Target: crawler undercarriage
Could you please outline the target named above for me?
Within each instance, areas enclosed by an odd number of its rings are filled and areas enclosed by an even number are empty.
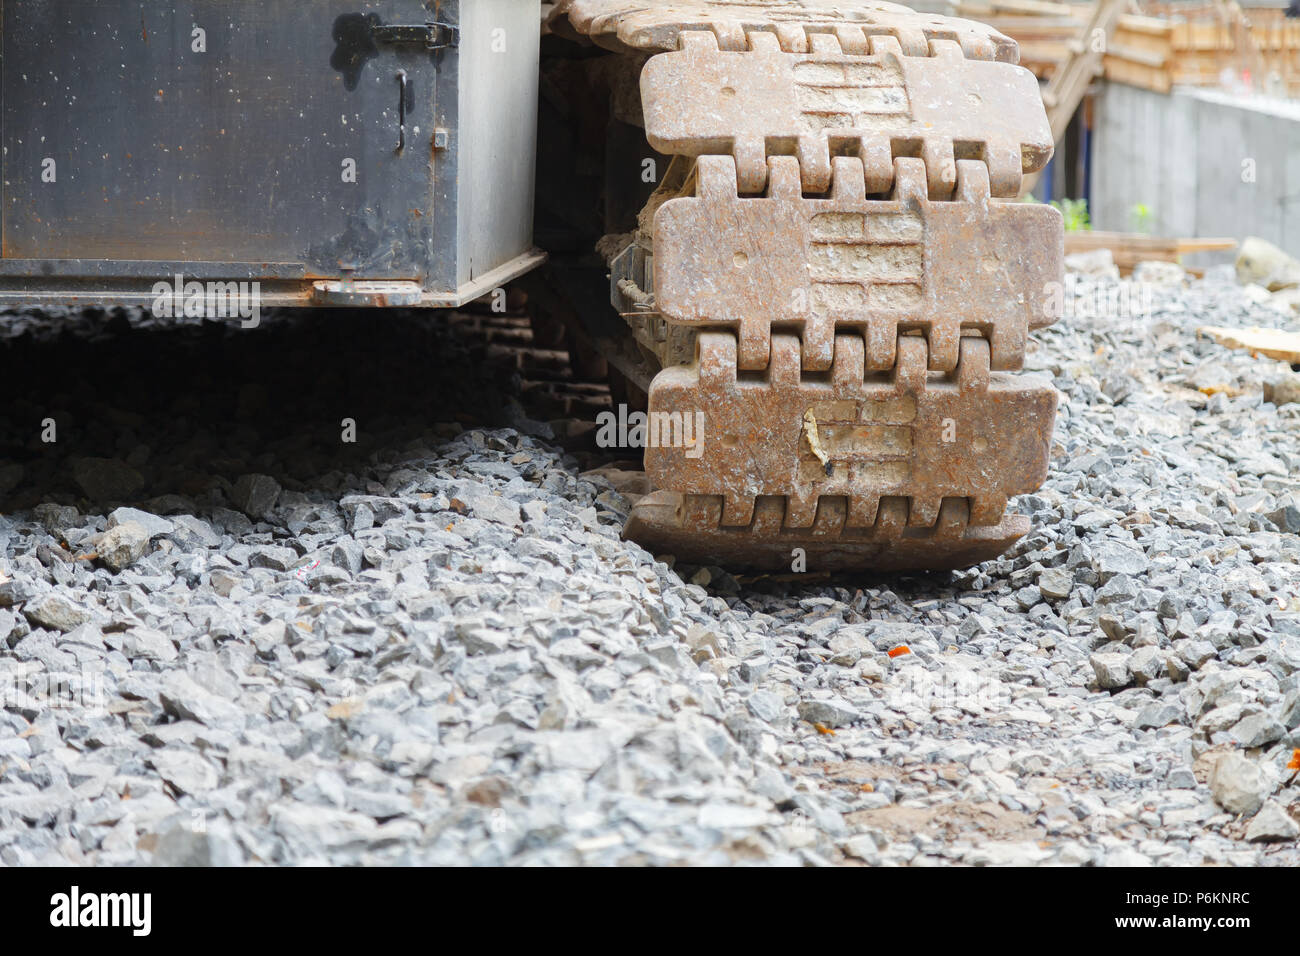
[[[1063,225],[1055,208],[1017,201],[1023,174],[1042,168],[1053,148],[1036,78],[1018,65],[1016,43],[984,25],[861,0],[635,3],[624,0],[571,0],[555,5],[543,51],[543,138],[548,100],[566,112],[557,152],[582,187],[582,143],[599,141],[601,204],[586,221],[604,224],[598,247],[615,309],[593,310],[575,293],[538,292],[536,301],[578,326],[570,351],[604,356],[622,399],[645,402],[660,439],[645,450],[645,467],[656,490],[635,505],[625,533],[658,554],[734,567],[788,568],[796,553],[821,570],[957,568],[995,557],[1028,531],[1028,518],[1007,511],[1009,497],[1037,489],[1046,475],[1057,396],[1049,382],[1021,373],[1029,331],[1051,323],[1047,304],[1062,267]],[[647,197],[618,184],[647,160],[663,163]],[[552,273],[591,274],[580,248],[566,261],[561,240]],[[571,112],[580,93],[605,107],[596,119]],[[539,224],[544,225],[549,170],[539,171]]]

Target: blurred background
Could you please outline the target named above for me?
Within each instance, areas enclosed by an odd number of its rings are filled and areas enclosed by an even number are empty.
[[[1058,203],[1067,219],[1067,253],[1108,246],[1122,272],[1142,260],[1170,259],[1193,269],[1232,259],[1241,240],[1253,235],[1294,255],[1300,250],[1300,0],[1288,7],[1280,0],[1157,2],[1153,0],[1099,0],[1093,3],[1059,3],[1042,0],[963,0],[953,3],[916,0],[914,7],[986,22],[1019,42],[1022,63],[1039,77],[1057,145],[1050,165],[1025,188],[1034,199]],[[1085,237],[1086,232],[1119,235]]]

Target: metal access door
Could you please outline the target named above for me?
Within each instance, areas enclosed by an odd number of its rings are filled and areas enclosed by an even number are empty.
[[[434,229],[432,210],[436,79],[442,57],[455,42],[455,29],[439,23],[435,6],[454,14],[455,4],[403,0],[0,0],[3,26],[3,259],[56,261],[53,274],[78,271],[69,260],[134,260],[142,263],[206,263],[201,272],[299,280],[351,272],[357,277],[422,279],[428,274]]]

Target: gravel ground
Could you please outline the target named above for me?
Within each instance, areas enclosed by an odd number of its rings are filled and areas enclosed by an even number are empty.
[[[255,332],[193,322],[160,327],[136,314],[8,313],[1,330],[0,435],[0,693],[0,860],[5,863],[942,864],[1296,864],[1300,790],[1284,768],[1300,739],[1300,502],[1300,405],[1262,404],[1260,383],[1286,368],[1196,339],[1197,325],[1275,325],[1288,320],[1220,273],[1207,280],[1154,288],[1151,314],[1107,316],[1089,310],[1113,284],[1081,285],[1080,310],[1036,337],[1029,367],[1050,373],[1063,396],[1047,486],[1017,502],[1035,528],[1011,555],[964,573],[926,576],[738,580],[720,569],[672,568],[618,535],[633,487],[618,470],[591,471],[520,404],[509,371],[476,360],[475,344],[442,323],[407,314],[271,314]],[[356,420],[357,443],[340,444],[343,418]]]

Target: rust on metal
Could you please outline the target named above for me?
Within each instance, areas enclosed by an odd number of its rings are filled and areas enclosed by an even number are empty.
[[[663,370],[650,387],[650,409],[658,440],[646,449],[646,470],[657,487],[689,494],[723,494],[723,525],[749,525],[758,496],[786,496],[786,524],[810,527],[821,496],[847,497],[849,527],[874,526],[882,497],[909,498],[909,525],[933,526],[945,498],[969,499],[972,524],[996,525],[1010,496],[1035,490],[1046,476],[1056,390],[1034,379],[989,371],[988,341],[973,336],[961,339],[961,358],[955,374],[930,382],[924,338],[904,335],[898,339],[899,361],[884,377],[865,376],[862,338],[838,335],[830,378],[801,376],[798,338],[788,335],[772,336],[772,361],[760,382],[737,377],[735,339],[731,334],[702,333],[696,364]]]
[[[394,280],[356,280],[346,277],[341,280],[318,281],[313,283],[312,300],[315,305],[337,307],[357,307],[368,306],[391,307],[418,307],[422,300],[423,290],[418,282]]]
[[[1049,382],[1021,374],[1029,331],[1050,323],[1050,284],[1060,281],[1063,255],[1062,217],[1051,207],[1014,203],[1024,174],[1043,168],[1053,142],[1035,79],[1018,65],[1015,43],[982,25],[917,13],[889,3],[772,0],[633,3],[626,0],[570,0],[558,4],[552,22],[614,51],[652,53],[641,75],[642,111],[650,145],[677,158],[623,254],[612,257],[613,297],[642,341],[666,364],[650,384],[647,471],[658,491],[636,503],[624,533],[653,551],[695,562],[770,569],[788,567],[799,549],[814,570],[957,568],[995,557],[1029,529],[1026,517],[1007,513],[1008,498],[1036,489],[1046,476],[1057,395]],[[679,349],[694,340],[693,360]]]
[[[993,527],[970,526],[962,500],[947,500],[933,528],[907,527],[907,501],[896,498],[881,503],[881,520],[872,528],[846,529],[847,506],[842,498],[822,498],[812,528],[786,527],[784,499],[759,498],[753,523],[747,527],[728,527],[718,524],[723,502],[717,496],[688,496],[659,490],[641,499],[631,513],[624,534],[654,553],[693,562],[759,570],[790,569],[795,548],[803,550],[809,570],[844,571],[868,569],[882,571],[947,570],[967,567],[997,557],[1030,530],[1029,517],[1011,513]]]
[[[905,6],[874,0],[747,0],[738,3],[725,0],[689,0],[659,4],[621,0],[560,0],[552,15],[552,22],[565,21],[576,31],[615,51],[661,52],[678,49],[678,37],[684,32],[712,32],[724,49],[745,50],[751,33],[772,33],[786,52],[806,53],[815,35],[832,33],[852,51],[863,52],[869,37],[892,36],[908,56],[927,56],[934,40],[953,40],[968,58],[1018,63],[1019,51],[1015,41],[981,22],[918,13]]]
[[[673,322],[737,328],[742,370],[761,369],[767,362],[769,328],[774,324],[798,323],[802,330],[806,368],[828,369],[835,333],[851,328],[867,338],[867,369],[892,368],[898,329],[926,330],[933,369],[952,371],[962,330],[978,331],[991,341],[994,369],[1015,369],[1022,364],[1027,330],[1047,323],[1045,285],[1060,275],[1063,257],[1059,212],[1049,206],[990,202],[984,165],[970,160],[960,161],[956,202],[933,202],[927,197],[924,163],[918,158],[897,158],[890,200],[867,200],[860,159],[837,156],[830,199],[803,198],[794,157],[771,157],[765,198],[739,198],[731,157],[701,158],[697,197],[671,200],[660,208],[655,221],[654,254],[657,308]]]
[[[753,40],[770,39],[748,52],[721,51],[712,33],[682,33],[683,50],[651,58],[641,76],[647,137],[659,152],[688,155],[733,154],[742,192],[760,192],[767,174],[766,155],[795,148],[808,191],[823,192],[831,181],[831,157],[850,151],[864,163],[867,193],[885,193],[892,184],[895,156],[916,152],[924,161],[932,198],[950,198],[955,185],[955,157],[978,158],[987,166],[993,196],[1016,198],[1023,173],[1040,169],[1052,152],[1051,130],[1041,110],[1026,115],[1022,105],[1038,97],[1038,82],[1030,70],[1002,63],[965,59],[959,46],[951,40],[934,41],[935,56],[905,56],[894,37],[871,37],[868,55],[849,55],[834,34],[816,34],[809,54],[784,54],[771,34],[755,34]]]

